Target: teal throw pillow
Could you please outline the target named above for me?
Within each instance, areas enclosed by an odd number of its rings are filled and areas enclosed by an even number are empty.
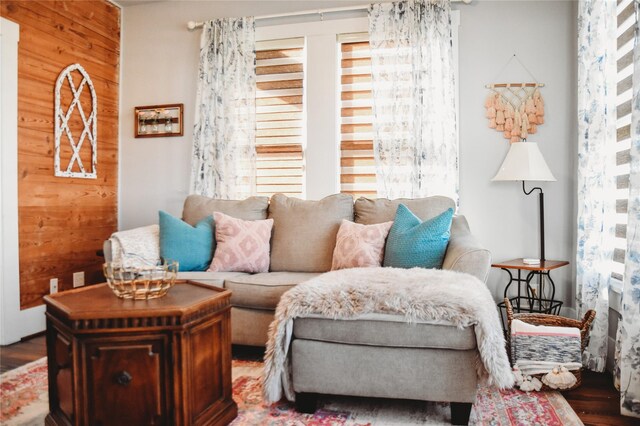
[[[453,213],[452,208],[433,218],[423,222],[404,205],[400,204],[397,209],[396,215],[386,243],[383,266],[388,267],[411,268],[415,267],[428,268],[441,268],[449,239]]]
[[[213,217],[209,216],[199,222],[193,226],[163,211],[159,211],[160,245],[160,255],[162,259],[179,261],[179,271],[204,271],[209,267],[214,251]]]

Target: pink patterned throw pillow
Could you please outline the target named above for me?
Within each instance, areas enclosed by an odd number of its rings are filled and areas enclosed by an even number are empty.
[[[394,221],[370,225],[365,225],[352,222],[347,220],[343,220],[339,229],[337,236],[336,246],[333,253],[332,270],[360,267],[379,267],[382,263],[386,238]]]
[[[214,219],[216,246],[213,259],[208,271],[213,272],[246,272],[251,273],[268,272],[270,263],[270,242],[273,219],[249,221],[239,219],[214,211]]]

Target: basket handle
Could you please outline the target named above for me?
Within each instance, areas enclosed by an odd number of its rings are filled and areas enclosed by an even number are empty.
[[[596,314],[597,313],[593,310],[588,310],[585,314],[581,322],[581,323],[580,327],[581,331],[588,331],[591,325],[595,318]]]
[[[580,331],[581,337],[581,350],[584,351],[586,347],[588,341],[587,337],[589,334],[590,327],[595,318],[596,314],[595,310],[588,310],[585,314],[581,323]]]
[[[593,310],[588,310],[585,314],[581,322],[581,328],[580,326],[581,331],[588,331],[591,325],[595,318],[596,314],[597,313]]]
[[[504,302],[506,310],[507,318],[508,322],[510,323],[513,319],[513,315],[514,315],[512,306],[509,299],[508,298],[504,298]]]
[[[511,323],[513,319],[513,308],[508,298],[504,298],[504,303],[506,312],[507,320],[507,326],[506,328],[507,334],[505,337],[505,344],[507,352],[508,357],[511,364],[516,361],[512,359],[511,352]]]

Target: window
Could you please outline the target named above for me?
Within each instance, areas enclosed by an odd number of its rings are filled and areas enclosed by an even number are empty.
[[[346,34],[339,37],[340,45],[340,176],[340,192],[353,195],[355,199],[361,196],[375,198],[376,194],[376,179],[373,146],[371,69],[370,49],[367,34]]]
[[[635,14],[633,0],[620,0],[617,6],[617,100],[616,144],[614,148],[616,156],[616,223],[613,278],[622,281],[624,270],[624,264],[626,245],[627,215],[629,192],[630,150],[631,105],[632,99],[632,78],[634,69],[633,60],[633,54],[634,32],[637,25],[637,18]]]
[[[304,174],[303,153],[304,127],[304,60],[305,56],[304,38],[257,42],[256,53],[256,140],[257,162],[257,194],[267,196],[277,193],[283,193],[290,196],[302,197],[304,193],[303,178]]]
[[[344,14],[340,12],[324,14],[322,20],[256,26],[257,56],[257,112],[258,195],[266,195],[279,192],[303,198],[318,199],[340,191],[355,196],[376,197],[376,191],[373,143],[370,64],[367,32],[369,26],[365,10]],[[452,11],[454,59],[457,63],[457,37],[459,21],[459,11]]]

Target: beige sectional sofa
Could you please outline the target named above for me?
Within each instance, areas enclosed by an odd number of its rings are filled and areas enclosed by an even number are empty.
[[[462,329],[440,324],[419,323],[409,328],[399,316],[375,314],[348,321],[332,320],[324,318],[301,318],[294,321],[292,348],[293,383],[299,410],[314,410],[314,395],[323,393],[454,402],[452,409],[454,423],[464,424],[476,395],[475,369],[460,367],[474,365],[477,352],[474,332],[471,328]],[[178,276],[232,289],[232,343],[244,345],[264,346],[275,309],[282,294],[294,286],[330,269],[338,229],[343,218],[364,224],[393,221],[398,204],[402,203],[424,221],[456,206],[452,200],[444,197],[393,200],[360,198],[354,202],[350,195],[338,194],[316,201],[301,200],[278,194],[270,198],[253,197],[240,201],[216,200],[194,195],[186,198],[182,218],[192,225],[216,211],[247,220],[274,218],[274,224],[271,242],[271,272],[254,274],[239,273],[181,272]],[[442,268],[469,273],[486,282],[490,267],[490,253],[480,245],[472,235],[465,217],[457,215],[453,219],[450,240]],[[105,256],[109,260],[110,244],[109,240],[105,245]],[[416,377],[430,377],[430,381],[416,380]]]

